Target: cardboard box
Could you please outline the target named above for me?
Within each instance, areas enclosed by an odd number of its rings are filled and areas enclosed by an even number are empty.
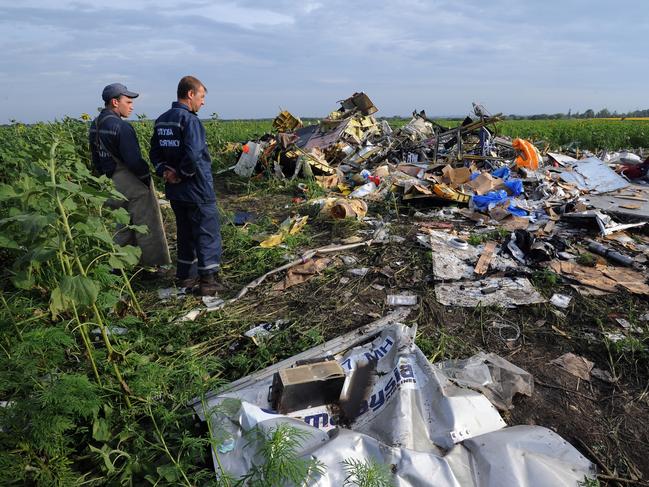
[[[271,401],[275,409],[282,414],[317,406],[338,403],[346,376],[341,366],[335,361],[324,361],[280,370],[274,375],[271,393]]]

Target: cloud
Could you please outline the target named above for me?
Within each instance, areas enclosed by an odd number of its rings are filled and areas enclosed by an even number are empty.
[[[253,29],[257,26],[275,26],[294,23],[295,19],[289,15],[264,9],[242,7],[232,3],[213,3],[209,2],[194,9],[194,14],[203,17],[219,22],[230,23],[249,29]],[[182,12],[176,12],[171,15],[182,15]]]
[[[150,40],[139,40],[123,44],[117,48],[113,45],[108,45],[103,47],[87,48],[69,54],[69,59],[73,61],[77,60],[84,63],[90,63],[94,65],[100,65],[108,60],[112,63],[118,62],[122,62],[126,64],[130,63],[136,52],[138,60],[156,63],[161,62],[166,62],[171,59],[176,59],[183,56],[193,57],[196,53],[196,48],[190,43],[175,39],[165,40],[148,39]]]
[[[474,99],[480,99],[494,112],[533,113],[606,106],[622,111],[643,104],[647,64],[637,62],[644,57],[643,27],[649,26],[649,12],[625,0],[612,4],[548,0],[542,4],[528,0],[402,0],[398,2],[291,1],[227,0],[113,0],[109,3],[74,0],[25,0],[0,4],[0,26],[5,34],[0,40],[0,89],[14,93],[0,104],[0,124],[10,116],[29,121],[85,112],[96,105],[103,85],[120,80],[142,93],[136,111],[154,115],[167,107],[179,77],[191,72],[211,87],[205,112],[215,111],[225,118],[273,116],[282,105],[304,116],[320,116],[335,108],[335,101],[361,89],[369,94],[384,115],[407,114],[414,108],[424,108],[431,114],[464,114]],[[66,83],[68,94],[56,89],[60,83]]]

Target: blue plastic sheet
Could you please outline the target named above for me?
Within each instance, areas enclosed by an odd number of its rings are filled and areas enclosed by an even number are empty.
[[[505,185],[509,190],[513,196],[517,196],[523,193],[523,185],[521,180],[519,179],[512,179],[504,182]]]
[[[514,205],[514,204],[510,202],[510,204],[507,209],[512,215],[516,216],[523,217],[528,215],[526,211],[522,209],[515,206]]]
[[[506,191],[502,190],[488,192],[484,195],[477,195],[472,198],[475,208],[481,211],[488,211],[494,207],[507,204],[507,211],[516,216],[528,216],[526,211],[515,206],[511,201]]]
[[[508,193],[504,190],[498,190],[489,192],[483,195],[477,195],[473,196],[473,200],[474,206],[478,209],[483,211],[487,211],[494,207],[502,204],[508,200]]]
[[[499,168],[492,171],[491,175],[494,177],[500,178],[504,180],[507,180],[510,176],[511,173],[509,168],[505,166]]]

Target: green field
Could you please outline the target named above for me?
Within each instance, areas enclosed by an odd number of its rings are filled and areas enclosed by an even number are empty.
[[[505,120],[490,128],[495,134],[532,140],[543,150],[559,150],[567,148],[595,151],[605,149],[612,150],[649,148],[649,120],[570,119],[572,120]],[[85,141],[88,124],[71,118],[59,123],[26,125],[18,124],[0,127],[0,136],[4,140],[0,145],[0,156],[6,165],[21,154],[26,155],[33,149],[31,142],[51,138],[53,133],[75,144],[77,152],[82,156],[88,157]],[[209,145],[213,155],[216,168],[226,167],[233,162],[233,155],[227,143],[251,141],[271,131],[272,119],[263,120],[204,120]],[[139,137],[143,153],[147,155],[149,141],[152,131],[152,121],[133,121]],[[394,129],[400,127],[407,123],[408,119],[389,119]],[[437,120],[441,125],[450,127],[458,125],[458,120]],[[316,122],[312,120],[306,123]]]
[[[583,120],[573,119],[571,120],[505,120],[497,123],[495,133],[504,136],[525,138],[535,141],[542,147],[557,149],[570,145],[582,149],[594,150],[605,149],[615,150],[624,148],[628,149],[649,148],[649,120],[619,120],[591,119]],[[271,121],[206,121],[209,137],[215,141],[243,141],[271,131]],[[405,125],[408,119],[390,120],[391,125],[395,128]],[[459,122],[455,120],[436,120],[443,126],[456,126]]]
[[[517,137],[532,140],[541,148],[546,148],[557,150],[570,146],[574,148],[585,149],[593,151],[604,149],[608,150],[649,148],[649,120],[568,119],[570,120],[505,120],[497,123],[495,133],[502,136]],[[456,126],[459,122],[455,120],[437,120],[442,126]],[[394,126],[400,126],[408,122],[400,119]]]

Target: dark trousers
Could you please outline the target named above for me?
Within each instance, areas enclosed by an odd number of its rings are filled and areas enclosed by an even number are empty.
[[[198,204],[185,203],[171,200],[171,206],[176,217],[177,235],[177,266],[176,275],[179,279],[215,273],[219,270],[222,250],[219,215],[216,203]]]

